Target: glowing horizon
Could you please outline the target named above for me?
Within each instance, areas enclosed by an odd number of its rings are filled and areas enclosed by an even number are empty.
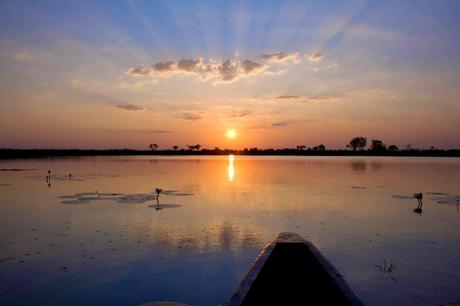
[[[161,149],[196,144],[209,148],[242,149],[246,147],[273,148],[325,145],[329,148],[344,148],[351,138],[357,136],[380,139],[388,145],[421,147],[460,148],[460,44],[460,2],[376,2],[259,1],[241,2],[192,1],[186,2],[159,1],[68,3],[2,1],[0,25],[0,146],[7,148],[122,148],[147,149],[148,144],[157,143]],[[228,137],[231,129],[237,137]]]

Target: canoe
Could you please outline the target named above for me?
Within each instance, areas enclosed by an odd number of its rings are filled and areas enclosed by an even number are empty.
[[[287,232],[281,234],[264,248],[258,256],[247,274],[240,283],[236,291],[225,305],[229,306],[270,305],[333,305],[362,306],[363,304],[347,284],[341,275],[318,250],[313,244],[294,233]]]

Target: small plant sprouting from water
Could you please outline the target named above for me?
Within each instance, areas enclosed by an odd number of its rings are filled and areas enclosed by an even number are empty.
[[[163,189],[159,188],[155,188],[156,193],[157,195],[156,197],[157,205],[159,205],[159,199],[160,193],[161,193]]]
[[[396,281],[396,279],[393,275],[393,273],[396,269],[396,265],[395,267],[394,263],[389,263],[389,265],[385,259],[383,259],[383,265],[374,265],[380,270],[378,271],[382,273],[387,275],[394,281]]]

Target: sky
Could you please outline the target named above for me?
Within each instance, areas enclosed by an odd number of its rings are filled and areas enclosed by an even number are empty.
[[[239,149],[247,147],[272,148],[325,145],[329,148],[344,148],[352,137],[363,136],[403,147],[409,144],[418,148],[460,148],[460,1],[178,1],[4,1],[0,1],[0,148],[131,148],[146,149],[150,143],[157,143],[161,149],[200,143],[202,147]],[[231,140],[226,136],[227,130],[234,130],[237,136]]]

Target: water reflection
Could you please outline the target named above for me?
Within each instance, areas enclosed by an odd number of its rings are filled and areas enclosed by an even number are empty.
[[[234,179],[235,174],[234,165],[235,156],[233,155],[229,155],[228,158],[228,178],[231,183]]]
[[[365,161],[354,161],[350,163],[350,165],[353,171],[359,172],[363,172],[367,171],[367,165]]]
[[[369,305],[402,305],[423,299],[423,305],[435,305],[458,298],[460,262],[458,207],[460,200],[460,161],[456,159],[295,157],[260,157],[238,156],[238,182],[235,181],[235,155],[215,157],[135,157],[8,161],[0,161],[1,168],[36,168],[36,173],[0,172],[0,183],[9,185],[0,189],[0,289],[0,304],[43,305],[136,305],[131,301],[169,298],[206,306],[221,304],[227,299],[264,244],[283,231],[294,231],[314,242],[357,290],[358,295]],[[376,263],[389,273],[393,270],[392,262],[383,260],[395,260],[398,280],[392,283],[390,276],[375,273]],[[414,217],[413,209],[422,212],[422,205],[415,207],[414,191],[425,193],[422,217]],[[152,186],[164,186],[158,203]],[[53,185],[50,191],[43,183],[48,169],[52,169],[47,181]],[[84,293],[97,287],[92,300],[86,300]],[[145,296],[135,288],[140,282],[149,294]],[[12,298],[7,300],[3,292],[11,293]],[[119,290],[122,279],[124,290]]]

